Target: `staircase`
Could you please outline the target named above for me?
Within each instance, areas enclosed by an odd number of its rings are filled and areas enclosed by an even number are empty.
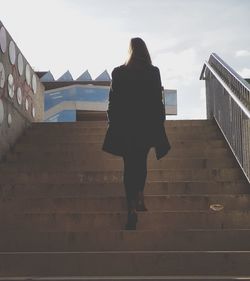
[[[102,152],[101,148],[106,128],[105,121],[88,121],[72,123],[35,123],[25,133],[0,166],[0,280],[121,280],[125,281],[130,280],[237,280],[244,277],[250,281],[250,187],[215,122],[211,120],[197,120],[195,121],[167,121],[165,126],[172,148],[168,155],[160,161],[156,160],[152,149],[148,158],[148,176],[145,190],[148,212],[140,213],[136,231],[127,231],[123,230],[127,214],[122,179],[122,162],[120,158]],[[214,203],[224,208],[219,211],[213,210]]]

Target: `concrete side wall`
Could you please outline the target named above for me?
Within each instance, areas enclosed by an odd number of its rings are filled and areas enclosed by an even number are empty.
[[[31,67],[10,35],[1,22],[0,23],[0,82],[1,80],[0,89],[0,160],[3,156],[16,141],[27,127],[33,122],[39,122],[43,121],[44,113],[44,100],[43,96],[44,88],[34,71]],[[21,93],[19,101],[18,100],[18,92]]]

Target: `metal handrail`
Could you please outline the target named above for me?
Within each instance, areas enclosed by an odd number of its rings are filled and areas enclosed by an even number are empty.
[[[208,62],[206,61],[203,66],[200,77],[200,79],[206,80],[207,112],[208,118],[214,118],[223,134],[248,181],[250,182],[250,85],[217,55],[213,53],[210,57]]]
[[[225,82],[228,86],[239,99],[244,103],[246,107],[250,110],[250,86],[248,82],[246,81],[227,64],[216,54],[212,53],[209,59],[209,63],[213,68]],[[201,75],[204,75],[204,69]]]
[[[234,78],[238,80],[241,84],[249,90],[250,90],[250,86],[248,82],[247,82],[235,71],[225,62],[217,55],[218,54],[213,53],[210,55],[214,58],[224,66],[230,74],[234,76]]]
[[[213,68],[207,61],[205,61],[204,66],[206,66],[212,73],[220,83],[225,89],[228,93],[234,100],[245,114],[246,114],[249,119],[250,117],[250,111],[245,105],[234,93],[229,87],[221,78]]]

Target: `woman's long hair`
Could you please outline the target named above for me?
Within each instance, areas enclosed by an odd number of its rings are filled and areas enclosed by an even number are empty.
[[[133,38],[130,40],[129,49],[129,53],[128,58],[125,63],[125,65],[130,66],[150,65],[152,65],[151,57],[150,56],[149,52],[145,43],[142,39],[137,37],[138,38]]]

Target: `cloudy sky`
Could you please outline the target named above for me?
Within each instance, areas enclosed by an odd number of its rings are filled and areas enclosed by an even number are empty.
[[[69,69],[75,79],[87,68],[94,79],[106,68],[110,73],[114,67],[123,63],[127,55],[128,44],[131,37],[142,37],[147,44],[154,64],[160,68],[163,84],[165,88],[178,90],[178,118],[187,119],[205,118],[205,98],[204,81],[198,81],[204,60],[207,60],[212,52],[216,53],[244,77],[250,77],[250,35],[249,31],[250,21],[249,13],[250,9],[250,0],[89,0],[0,0],[0,19],[8,30],[26,58],[36,71],[51,70],[56,79]]]

